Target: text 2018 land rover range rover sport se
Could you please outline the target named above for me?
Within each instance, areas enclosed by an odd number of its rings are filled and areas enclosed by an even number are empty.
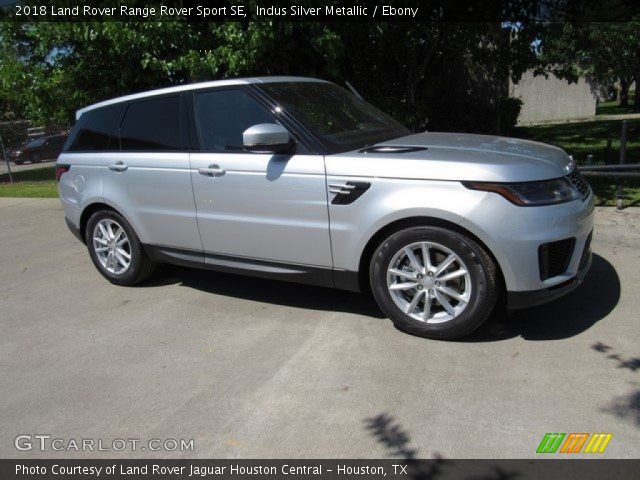
[[[521,308],[555,299],[577,286],[590,266],[594,197],[569,156],[559,148],[528,141],[499,137],[451,133],[412,133],[388,116],[335,84],[307,78],[271,77],[198,83],[126,96],[93,105],[77,112],[77,122],[55,167],[68,227],[87,245],[91,259],[101,274],[116,285],[132,285],[146,278],[160,262],[359,291],[370,289],[383,312],[403,331],[432,338],[452,338],[466,335],[481,325],[494,308],[501,289],[505,289],[509,308]]]

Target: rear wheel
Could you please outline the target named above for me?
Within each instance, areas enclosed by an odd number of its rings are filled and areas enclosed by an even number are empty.
[[[87,245],[92,261],[101,274],[112,283],[124,286],[134,285],[149,277],[155,268],[155,263],[150,260],[137,236],[127,221],[119,214],[110,210],[102,210],[94,213],[87,223],[85,235]]]
[[[373,294],[380,307],[392,320],[397,328],[412,334],[432,338],[447,339],[460,337],[469,334],[483,323],[492,311],[498,296],[495,265],[485,251],[470,238],[453,231],[437,227],[414,227],[394,233],[384,240],[373,255],[370,266],[370,278]]]

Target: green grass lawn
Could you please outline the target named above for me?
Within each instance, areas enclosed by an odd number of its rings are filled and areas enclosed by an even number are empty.
[[[596,115],[610,115],[631,113],[635,113],[633,110],[633,105],[635,93],[633,92],[629,92],[629,98],[627,107],[623,107],[619,106],[619,101],[617,100],[599,103],[596,108]]]
[[[35,169],[16,172],[12,174],[14,183],[9,183],[9,177],[8,173],[0,174],[0,197],[19,197],[42,198],[55,198],[58,196],[57,185],[55,179],[55,166],[49,166]]]
[[[587,155],[594,154],[594,164],[604,164],[607,153],[607,138],[613,139],[612,146],[609,156],[617,164],[619,156],[621,124],[621,120],[601,120],[577,123],[567,123],[526,127],[517,127],[515,135],[521,137],[559,146],[572,155],[579,165],[586,165]],[[614,179],[592,178],[587,180],[591,183],[597,197],[596,201],[598,205],[615,205],[616,197],[615,183]],[[640,163],[640,120],[628,120],[627,163]],[[626,179],[625,184],[625,206],[640,206],[640,179]]]
[[[40,182],[17,182],[13,184],[5,183],[0,183],[0,197],[14,197],[37,198],[55,198],[59,195],[55,181],[42,181]]]

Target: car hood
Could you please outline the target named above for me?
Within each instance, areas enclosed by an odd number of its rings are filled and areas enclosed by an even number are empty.
[[[456,133],[424,132],[380,143],[366,149],[327,156],[327,174],[338,176],[362,176],[396,178],[473,181],[515,182],[541,180],[561,177],[568,174],[574,167],[574,162],[562,149],[549,145],[531,141],[504,137]]]

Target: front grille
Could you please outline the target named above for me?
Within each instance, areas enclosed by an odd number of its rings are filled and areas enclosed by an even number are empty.
[[[581,196],[584,201],[589,195],[590,191],[590,187],[586,180],[582,177],[577,168],[575,168],[570,174],[565,177],[571,184],[575,188],[577,189]]]
[[[579,271],[581,271],[586,265],[589,259],[590,254],[591,252],[591,248],[590,246],[592,238],[592,233],[594,232],[591,232],[587,238],[582,254],[579,265],[578,270]]]
[[[576,241],[575,236],[567,239],[543,244],[538,247],[540,277],[542,281],[564,273],[567,269],[572,256]]]

